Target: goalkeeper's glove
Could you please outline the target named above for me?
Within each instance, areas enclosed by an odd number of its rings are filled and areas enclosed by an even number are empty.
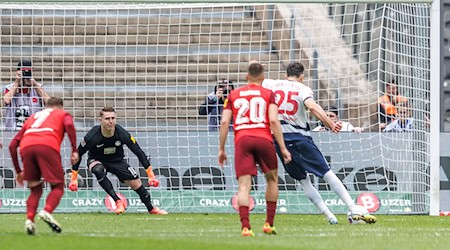
[[[148,182],[149,186],[158,187],[160,182],[156,179],[152,169],[152,166],[149,166],[146,170],[146,171],[148,178]]]
[[[69,185],[69,189],[73,192],[79,191],[78,190],[78,181],[77,179],[78,175],[78,171],[72,170],[71,181]]]

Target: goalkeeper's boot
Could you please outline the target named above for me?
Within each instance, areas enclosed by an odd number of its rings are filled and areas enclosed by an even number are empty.
[[[252,230],[247,228],[248,227],[244,227],[242,230],[242,231],[241,235],[245,237],[253,237],[255,236]]]
[[[377,218],[375,216],[368,214],[364,214],[366,215],[361,215],[360,218],[362,220],[368,224],[372,224],[377,222]]]
[[[152,214],[161,215],[167,215],[168,213],[168,212],[157,207],[155,207],[148,213]]]
[[[35,235],[36,233],[36,228],[35,224],[31,220],[27,219],[25,223],[25,229],[27,234],[30,235]]]
[[[270,224],[266,222],[264,226],[263,227],[263,232],[266,234],[273,234],[273,235],[277,234],[277,232],[274,226],[270,226]]]
[[[125,212],[125,207],[122,200],[121,201],[120,199],[116,201],[116,207],[115,212],[117,215],[121,214]]]
[[[61,233],[61,228],[58,222],[54,219],[52,215],[44,210],[41,210],[38,215],[44,222],[46,222],[53,231],[53,232],[57,233]]]
[[[332,217],[328,218],[328,221],[330,225],[334,225],[338,224],[338,221],[336,217]]]

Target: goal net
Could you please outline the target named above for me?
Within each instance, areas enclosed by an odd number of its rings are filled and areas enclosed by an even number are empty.
[[[365,206],[373,213],[428,213],[430,206],[429,186],[430,148],[429,138],[430,40],[430,4],[148,4],[124,3],[118,4],[57,3],[47,4],[0,4],[0,59],[2,91],[16,79],[17,62],[26,59],[32,61],[33,77],[49,95],[63,97],[66,109],[75,117],[78,143],[90,128],[98,123],[99,112],[103,106],[113,106],[117,112],[118,123],[131,132],[144,151],[150,155],[154,170],[161,182],[161,187],[149,189],[156,205],[171,212],[197,212],[205,213],[232,212],[237,185],[233,167],[234,155],[233,136],[229,137],[226,146],[230,162],[222,171],[217,162],[218,139],[216,110],[221,108],[215,96],[215,87],[231,84],[235,87],[244,86],[248,60],[256,59],[265,64],[266,78],[284,79],[286,66],[291,62],[301,62],[305,67],[305,84],[313,89],[317,101],[322,107],[333,106],[330,111],[363,132],[344,132],[333,134],[327,131],[310,132],[313,138],[334,171],[343,182],[356,202]],[[24,212],[28,189],[16,185],[8,146],[15,133],[6,123],[9,107],[3,103],[1,126],[2,156],[0,160],[0,212]],[[80,167],[79,192],[73,193],[67,189],[57,212],[89,212],[114,210],[114,205],[86,167],[86,154]],[[286,174],[280,162],[279,167],[280,196],[277,210],[283,213],[319,213],[305,196],[299,183]],[[309,176],[334,213],[345,213],[348,209],[321,178]],[[117,191],[126,198],[129,212],[146,211],[138,195],[114,177],[108,175]],[[264,192],[266,183],[260,174],[254,180],[251,194],[254,202],[253,212],[265,212]],[[125,149],[128,162],[140,173],[146,187],[146,175],[136,156]],[[66,140],[61,151],[68,183],[70,170],[69,161],[70,149]],[[392,105],[379,103],[392,86],[394,81],[400,97],[386,96]],[[18,104],[13,115],[14,121],[30,107]],[[321,125],[311,116],[311,128]],[[401,121],[395,126],[389,122]]]

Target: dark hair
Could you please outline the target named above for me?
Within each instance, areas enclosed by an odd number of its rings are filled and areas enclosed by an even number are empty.
[[[46,105],[49,107],[55,106],[59,106],[63,107],[63,99],[58,97],[50,97],[47,102]]]
[[[287,74],[288,77],[292,76],[299,77],[304,74],[304,67],[301,63],[295,62],[296,63],[291,63],[288,65],[286,70]]]
[[[262,64],[258,63],[253,63],[248,66],[248,75],[252,78],[256,78],[260,76],[260,75],[264,73],[264,68]]]
[[[21,70],[22,67],[30,67],[31,69],[32,65],[32,62],[29,60],[22,60],[18,62],[17,66],[17,70]]]
[[[334,106],[326,106],[324,109],[324,111],[332,112],[333,113],[337,116],[339,116],[338,112],[338,108]]]
[[[398,86],[395,80],[393,79],[388,82],[386,82],[386,87],[389,86],[394,86],[396,87],[396,91],[395,95],[399,95],[399,91]],[[385,90],[386,92],[386,89]]]
[[[115,112],[115,109],[113,107],[109,106],[105,106],[100,112],[100,117],[103,117],[104,112]]]

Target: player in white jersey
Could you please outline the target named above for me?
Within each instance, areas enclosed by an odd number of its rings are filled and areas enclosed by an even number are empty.
[[[333,132],[338,133],[342,127],[342,121],[333,122],[319,105],[314,101],[312,89],[302,83],[304,68],[301,63],[290,63],[287,68],[287,78],[283,80],[264,80],[263,87],[270,89],[275,93],[277,105],[279,106],[279,112],[278,117],[281,123],[284,137],[288,149],[292,155],[292,162],[284,166],[289,175],[301,182],[304,191],[307,196],[313,203],[327,218],[330,224],[337,224],[337,220],[333,213],[328,209],[318,191],[312,184],[306,172],[310,172],[323,179],[329,184],[332,189],[348,207],[351,212],[355,209],[355,204],[343,184],[331,170],[328,164],[320,151],[313,141],[310,135],[307,114],[307,109]],[[376,218],[371,215],[367,215],[362,219],[368,223],[372,223],[376,222]]]

